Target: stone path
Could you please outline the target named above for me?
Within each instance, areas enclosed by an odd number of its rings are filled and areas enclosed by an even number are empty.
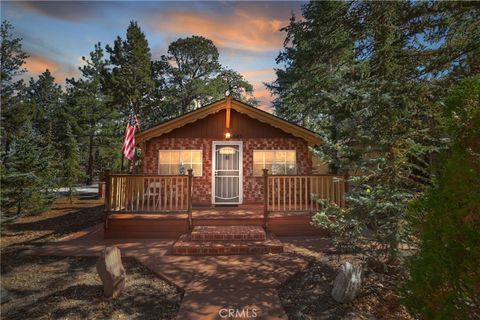
[[[182,319],[287,319],[278,296],[277,288],[290,277],[307,266],[311,258],[319,254],[328,247],[328,242],[325,238],[314,237],[282,238],[288,250],[283,254],[219,256],[176,256],[168,255],[173,239],[103,239],[103,229],[100,225],[72,235],[60,242],[51,243],[31,250],[27,254],[55,256],[98,256],[105,246],[116,245],[121,249],[123,256],[134,258],[160,277],[182,289],[184,295],[177,318]]]

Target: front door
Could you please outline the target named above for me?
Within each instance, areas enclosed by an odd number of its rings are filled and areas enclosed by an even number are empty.
[[[238,204],[242,203],[242,142],[238,141],[225,142],[213,142],[212,185],[212,204]]]

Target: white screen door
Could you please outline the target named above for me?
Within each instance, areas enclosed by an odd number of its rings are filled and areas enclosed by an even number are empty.
[[[237,141],[233,142],[213,142],[213,175],[212,180],[213,189],[212,200],[214,204],[240,204],[242,201],[242,143]]]

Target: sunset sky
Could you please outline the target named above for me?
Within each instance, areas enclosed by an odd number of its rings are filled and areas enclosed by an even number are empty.
[[[152,52],[153,59],[157,59],[166,52],[169,43],[181,37],[200,35],[212,40],[219,50],[221,63],[241,73],[254,85],[256,98],[260,100],[262,109],[269,109],[271,97],[262,83],[272,81],[274,77],[275,58],[281,49],[285,33],[278,30],[287,24],[292,12],[299,16],[301,2],[142,2],[9,2],[1,1],[2,18],[11,22],[15,28],[15,35],[23,38],[23,48],[30,56],[27,62],[28,77],[35,77],[48,68],[56,78],[57,83],[64,84],[65,77],[76,77],[80,74],[77,69],[82,63],[81,57],[92,51],[95,43],[112,44],[117,34],[124,38],[130,20],[136,20],[146,35]]]

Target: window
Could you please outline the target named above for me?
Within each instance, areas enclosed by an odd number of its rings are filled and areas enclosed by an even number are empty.
[[[159,169],[158,171],[160,175],[170,175],[187,174],[187,170],[191,168],[193,169],[193,174],[196,176],[202,176],[202,150],[159,150]]]
[[[268,174],[281,175],[296,174],[296,154],[295,150],[253,150],[253,172],[254,176],[259,176],[263,175],[263,170],[264,168],[269,170]]]

